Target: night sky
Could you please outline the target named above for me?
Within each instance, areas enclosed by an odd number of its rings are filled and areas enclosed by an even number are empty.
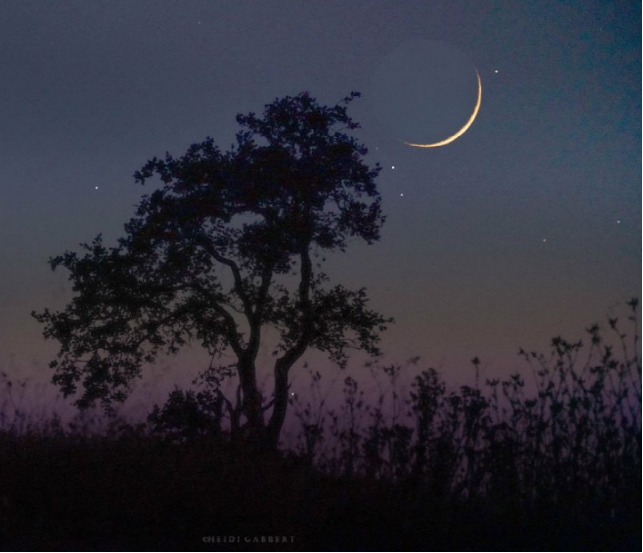
[[[275,98],[307,90],[322,103],[333,105],[354,90],[362,93],[348,111],[363,126],[357,135],[369,148],[368,161],[384,167],[378,181],[387,218],[379,244],[358,245],[328,262],[330,276],[350,287],[368,287],[374,307],[396,319],[381,343],[387,359],[401,361],[417,354],[459,382],[470,377],[469,359],[478,354],[486,375],[505,374],[519,366],[518,347],[544,350],[553,336],[581,337],[586,326],[620,310],[625,300],[639,294],[641,279],[641,87],[641,4],[627,1],[550,2],[546,1],[495,2],[479,0],[268,2],[165,1],[41,2],[5,0],[0,6],[0,259],[0,367],[22,374],[50,375],[46,365],[57,349],[42,339],[42,328],[30,316],[31,309],[62,308],[71,294],[64,269],[52,274],[46,260],[101,233],[112,246],[145,190],[131,177],[149,158],[170,152],[179,157],[189,145],[211,135],[224,150],[234,141],[237,112],[259,111]],[[404,141],[444,139],[441,124],[455,132],[470,117],[476,98],[476,70],[482,82],[481,109],[467,133],[445,147],[424,149],[407,146]],[[442,68],[451,77],[445,90],[432,88],[432,80]],[[415,54],[448,51],[443,60]],[[420,126],[410,107],[426,111]]]

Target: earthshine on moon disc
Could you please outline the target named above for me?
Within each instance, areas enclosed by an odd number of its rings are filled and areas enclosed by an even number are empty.
[[[471,127],[480,109],[482,93],[482,84],[478,72],[469,57],[451,45],[439,41],[415,40],[401,45],[384,58],[372,79],[371,104],[377,117],[397,139],[410,146],[428,148],[433,148],[450,144],[460,137]]]

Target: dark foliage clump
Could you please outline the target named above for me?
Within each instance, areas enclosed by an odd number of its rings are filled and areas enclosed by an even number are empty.
[[[54,422],[46,427],[9,424],[5,416],[0,436],[0,540],[4,549],[213,549],[202,537],[294,536],[294,543],[266,544],[233,543],[216,547],[244,550],[638,550],[641,545],[641,367],[638,332],[628,336],[613,318],[608,325],[617,339],[610,345],[597,325],[588,328],[589,344],[553,339],[550,355],[520,352],[534,376],[531,385],[519,374],[479,385],[479,361],[475,358],[476,385],[451,390],[433,368],[416,373],[409,390],[403,391],[400,366],[371,367],[373,374],[388,383],[374,403],[367,401],[362,385],[351,377],[344,378],[343,402],[329,410],[320,372],[311,371],[311,392],[306,399],[291,395],[292,410],[301,423],[298,445],[288,450],[259,452],[230,430],[240,406],[226,403],[215,376],[206,374],[199,391],[175,389],[166,405],[154,409],[148,427],[115,422],[103,435],[92,435]],[[637,324],[637,302],[632,300],[630,318]]]

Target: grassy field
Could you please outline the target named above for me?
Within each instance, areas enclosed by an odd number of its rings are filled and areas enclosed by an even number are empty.
[[[397,385],[401,367],[391,366],[379,369],[388,385],[380,397],[367,398],[356,379],[345,378],[342,403],[330,410],[323,400],[321,375],[313,372],[309,396],[292,399],[291,412],[300,427],[298,442],[277,452],[259,454],[228,432],[220,410],[211,407],[216,395],[176,393],[172,403],[158,409],[147,425],[133,425],[115,420],[103,433],[91,433],[50,420],[19,427],[5,415],[0,437],[0,539],[3,550],[599,550],[641,550],[641,371],[638,337],[621,333],[612,320],[616,343],[606,344],[597,327],[590,328],[587,345],[554,339],[548,356],[524,351],[526,374],[450,389],[433,369],[418,372],[406,394]]]

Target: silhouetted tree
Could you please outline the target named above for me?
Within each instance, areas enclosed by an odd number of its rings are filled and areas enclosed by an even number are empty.
[[[183,157],[153,158],[134,176],[141,185],[160,176],[161,187],[142,198],[135,216],[125,226],[126,236],[113,248],[104,247],[100,234],[91,244],[82,244],[82,255],[70,251],[49,260],[52,269],[62,266],[69,270],[75,296],[64,311],[32,314],[45,325],[44,336],[61,342],[58,358],[50,364],[56,370],[54,380],[67,396],[83,389],[77,405],[84,408],[99,399],[108,410],[113,401],[124,401],[144,362],[153,362],[159,353],[174,353],[187,343],[196,341],[215,355],[232,351],[243,397],[243,413],[253,436],[275,447],[288,405],[289,371],[310,347],[319,350],[344,367],[347,348],[358,347],[375,356],[379,334],[390,320],[368,309],[365,289],[353,291],[339,285],[331,286],[321,267],[326,251],[345,251],[350,237],[358,237],[370,244],[378,240],[383,218],[375,179],[381,168],[365,165],[366,147],[344,132],[360,127],[347,114],[346,105],[359,94],[353,93],[333,108],[321,105],[307,93],[278,99],[266,106],[262,118],[252,113],[236,116],[241,128],[231,149],[223,153],[210,138],[191,146]],[[266,325],[279,330],[274,350],[274,396],[267,403],[257,385],[257,361]]]

